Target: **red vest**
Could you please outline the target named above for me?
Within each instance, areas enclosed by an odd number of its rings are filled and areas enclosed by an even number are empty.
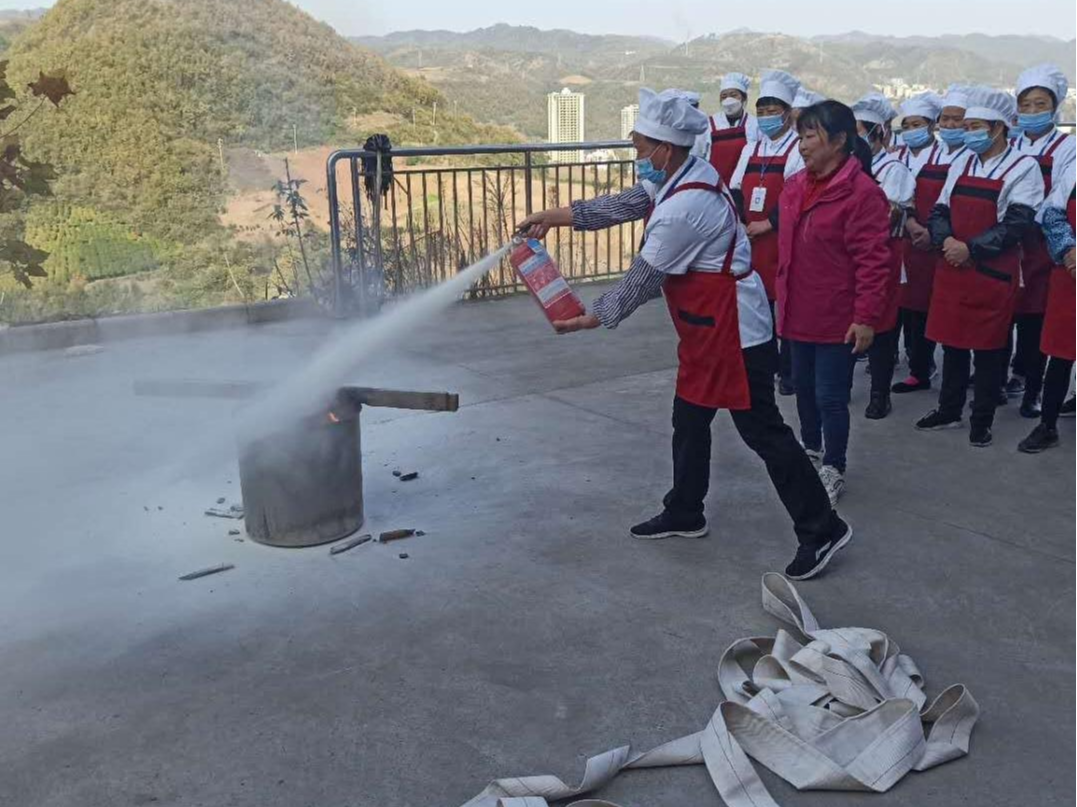
[[[1016,310],[1016,314],[1044,314],[1047,304],[1048,290],[1053,262],[1048,252],[1042,230],[1038,227],[1031,227],[1023,241],[1024,254],[1022,261],[1022,274],[1024,286],[1019,293]],[[1044,178],[1045,192],[1049,194],[1051,190],[1054,157],[1054,153],[1066,138],[1060,132],[1054,142],[1041,155],[1031,155],[1039,164]]]
[[[718,130],[713,117],[710,119],[711,135],[710,163],[716,169],[724,184],[728,186],[731,180],[742,151],[747,142],[746,129],[745,124],[748,112],[743,112],[740,125]]]
[[[900,307],[914,311],[925,312],[929,311],[937,253],[934,249],[923,250],[913,247],[911,240],[906,239],[904,246],[904,261],[906,281],[901,287]],[[942,191],[948,175],[949,165],[937,163],[936,158],[943,147],[936,144],[932,146],[929,158],[917,174],[914,201],[916,222],[926,227],[930,214]]]
[[[779,199],[785,183],[784,174],[789,155],[799,142],[799,137],[794,137],[783,153],[763,158],[759,153],[762,141],[758,141],[747,164],[741,186],[745,209],[745,218],[748,223],[767,220],[778,206]],[[778,232],[773,230],[752,241],[752,266],[761,276],[769,301],[776,300],[776,277],[778,266]],[[752,195],[758,187],[765,189],[765,198],[762,211],[750,211]]]
[[[1069,271],[1062,266],[1056,266],[1051,272],[1044,324],[1041,339],[1040,350],[1046,355],[1070,361],[1075,361],[1075,328],[1077,328],[1077,283]],[[1070,195],[1067,206],[1067,218],[1072,231],[1075,227],[1075,189]]]

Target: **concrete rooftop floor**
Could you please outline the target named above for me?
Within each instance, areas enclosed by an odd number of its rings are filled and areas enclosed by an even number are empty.
[[[626,743],[645,748],[703,727],[720,698],[714,673],[724,647],[741,636],[772,635],[777,625],[759,606],[759,576],[790,561],[796,540],[759,461],[740,443],[725,414],[717,422],[708,540],[646,543],[628,539],[627,526],[655,513],[670,478],[669,420],[675,349],[663,305],[650,304],[617,331],[554,337],[529,299],[458,305],[353,381],[371,385],[460,392],[463,408],[453,415],[365,409],[363,419],[367,531],[416,526],[429,534],[392,545],[367,545],[330,559],[326,547],[287,551],[234,540],[226,532],[241,524],[202,515],[220,497],[239,500],[228,401],[135,397],[135,379],[279,380],[304,363],[334,326],[314,320],[108,344],[100,354],[69,357],[62,351],[0,357],[0,714],[0,804],[17,807],[459,805],[498,776],[553,772],[575,783],[588,756]],[[1011,406],[999,412],[993,448],[971,449],[963,432],[917,434],[910,424],[933,404],[933,392],[897,397],[893,416],[881,423],[863,420],[866,375],[858,367],[848,487],[841,509],[857,534],[826,576],[799,586],[824,626],[864,625],[887,631],[924,669],[931,697],[953,681],[967,684],[983,709],[968,758],[905,779],[886,795],[799,793],[763,770],[764,779],[781,805],[908,807],[1074,804],[1074,422],[1062,421],[1063,448],[1032,457],[1014,450],[1030,427]],[[626,773],[599,795],[629,807],[720,805],[704,767]],[[235,570],[193,582],[177,582],[178,575],[225,561]],[[421,471],[416,482],[398,483],[393,468]],[[788,419],[796,420],[791,398],[781,400]]]

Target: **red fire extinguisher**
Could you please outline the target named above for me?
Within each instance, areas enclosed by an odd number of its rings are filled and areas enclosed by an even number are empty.
[[[566,320],[583,315],[586,309],[562,275],[554,261],[539,240],[518,235],[513,240],[513,248],[510,254],[510,262],[550,322]]]

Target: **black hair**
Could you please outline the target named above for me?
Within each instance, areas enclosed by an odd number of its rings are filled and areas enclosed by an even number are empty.
[[[765,96],[759,98],[756,102],[756,107],[763,106],[779,105],[787,111],[791,109],[790,105],[784,101],[776,97],[770,96]]]
[[[841,134],[845,135],[844,149],[846,153],[856,158],[867,176],[872,177],[872,155],[870,146],[858,135],[856,118],[850,107],[836,100],[828,99],[802,109],[797,121],[797,132],[802,135],[806,130],[816,129],[825,131],[830,140]]]

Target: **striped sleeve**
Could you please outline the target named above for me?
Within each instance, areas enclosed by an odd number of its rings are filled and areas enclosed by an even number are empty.
[[[600,230],[623,223],[645,218],[651,203],[651,198],[642,184],[637,184],[630,189],[619,194],[602,196],[589,200],[576,200],[571,203],[573,229],[579,231]]]
[[[627,272],[614,288],[599,297],[592,305],[592,312],[606,328],[614,329],[641,305],[646,302],[661,296],[662,286],[666,276],[638,255],[633,261]]]

